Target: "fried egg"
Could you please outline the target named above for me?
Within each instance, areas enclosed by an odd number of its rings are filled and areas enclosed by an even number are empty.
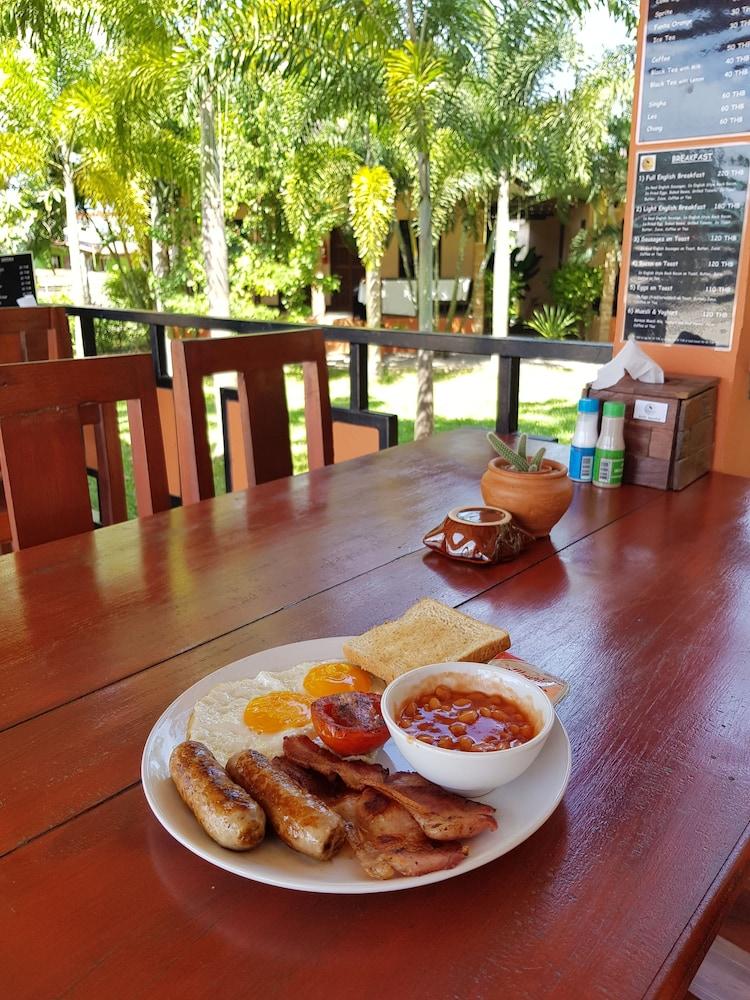
[[[188,723],[187,738],[204,743],[222,765],[235,753],[245,749],[254,749],[271,758],[283,753],[283,741],[286,736],[303,734],[314,737],[309,706],[317,697],[349,691],[367,691],[382,690],[383,683],[360,668],[345,662],[303,662],[285,671],[274,673],[263,671],[254,677],[217,685],[196,703]]]

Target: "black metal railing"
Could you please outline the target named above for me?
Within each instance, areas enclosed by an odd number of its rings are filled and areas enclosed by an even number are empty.
[[[367,349],[370,345],[439,352],[478,357],[499,356],[495,429],[499,433],[514,433],[518,428],[519,381],[521,360],[575,361],[603,364],[612,358],[612,344],[573,340],[557,341],[538,338],[511,336],[501,338],[477,335],[433,333],[306,324],[322,327],[326,341],[349,342],[350,409],[367,410],[369,401]],[[266,321],[255,321],[188,314],[67,306],[67,313],[80,319],[84,353],[88,356],[97,355],[96,320],[105,320],[144,325],[148,328],[157,381],[159,385],[172,386],[167,364],[166,328],[217,330],[245,334],[298,329],[300,324]]]

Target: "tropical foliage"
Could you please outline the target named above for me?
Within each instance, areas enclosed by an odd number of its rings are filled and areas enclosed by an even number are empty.
[[[554,273],[550,282],[550,288],[555,304],[564,308],[576,317],[579,330],[590,322],[594,306],[599,302],[602,292],[602,268],[593,267],[575,260],[569,260]]]
[[[308,314],[336,284],[324,263],[323,242],[334,227],[350,233],[366,272],[368,323],[380,324],[380,266],[389,240],[395,234],[418,307],[419,328],[430,331],[434,322],[433,285],[440,237],[461,221],[459,261],[474,243],[472,312],[475,330],[484,331],[486,274],[491,271],[492,331],[503,336],[526,282],[511,270],[511,214],[532,199],[555,198],[562,209],[575,200],[590,199],[596,225],[571,248],[582,266],[600,265],[604,274],[601,310],[611,309],[619,253],[618,210],[622,200],[622,154],[631,63],[629,53],[613,53],[593,67],[572,40],[576,18],[605,0],[149,0],[94,0],[84,5],[62,0],[0,0],[0,239],[4,249],[30,248],[41,258],[64,237],[70,250],[74,298],[87,301],[87,274],[80,247],[81,226],[93,227],[110,255],[109,296],[122,304],[241,315]],[[431,354],[419,351],[419,402],[415,433],[421,437],[432,428]],[[609,9],[632,21],[636,5],[628,0],[609,0]],[[406,237],[396,217],[412,220]],[[456,311],[456,286],[448,320]]]
[[[561,305],[543,305],[535,310],[527,324],[530,328],[544,338],[559,340],[569,336],[574,336],[579,323],[577,315],[569,309]]]

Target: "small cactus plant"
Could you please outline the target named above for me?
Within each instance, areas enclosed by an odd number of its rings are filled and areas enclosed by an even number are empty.
[[[536,472],[541,471],[541,465],[546,449],[542,446],[530,459],[527,455],[526,450],[527,438],[526,434],[520,435],[516,451],[503,441],[493,432],[488,432],[487,437],[489,442],[502,458],[506,460],[513,469],[520,472]]]

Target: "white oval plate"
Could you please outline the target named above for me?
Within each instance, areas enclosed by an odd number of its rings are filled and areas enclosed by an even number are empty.
[[[256,653],[217,670],[190,687],[167,708],[152,729],[144,749],[141,772],[144,791],[151,810],[167,831],[189,850],[218,867],[252,880],[297,890],[340,894],[394,891],[450,879],[481,866],[507,853],[534,833],[555,810],[567,786],[571,768],[571,752],[567,733],[558,718],[540,755],[522,776],[481,799],[497,808],[498,829],[468,841],[469,856],[454,868],[417,877],[405,877],[382,881],[368,878],[348,850],[328,863],[317,862],[291,850],[275,838],[269,838],[253,851],[236,853],[220,847],[208,837],[178,795],[169,776],[169,757],[174,746],[186,738],[187,720],[197,700],[217,684],[254,676],[262,670],[279,671],[309,660],[342,660],[345,636],[293,643]],[[389,739],[377,759],[392,770],[412,770]]]

